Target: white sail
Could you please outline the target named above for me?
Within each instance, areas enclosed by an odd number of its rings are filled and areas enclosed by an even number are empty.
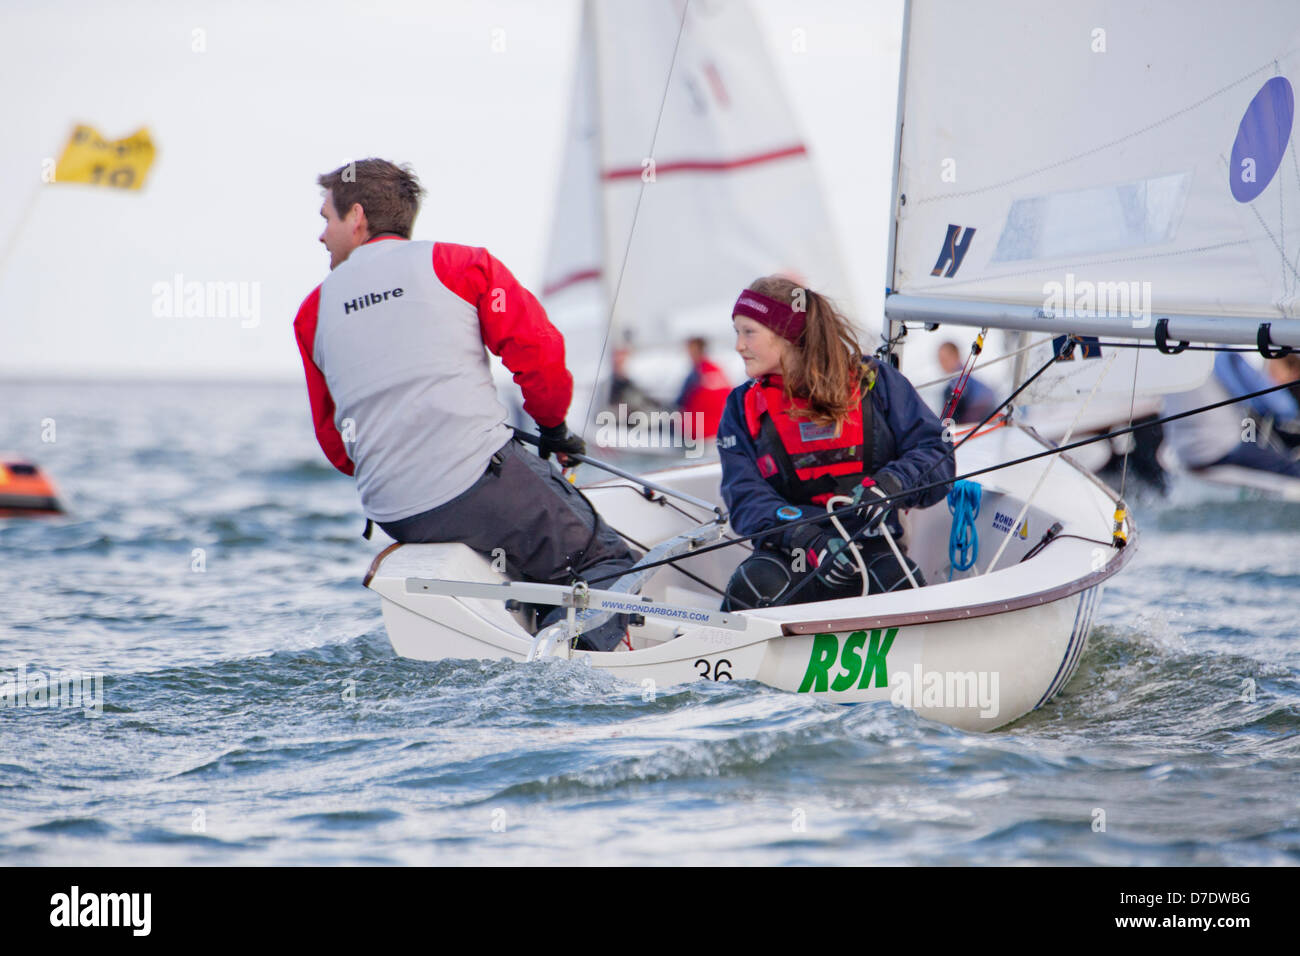
[[[583,7],[570,110],[564,145],[559,186],[544,270],[541,297],[549,303],[572,297],[574,290],[590,290],[601,281],[603,257],[600,195],[594,185],[599,179],[599,135],[596,111],[596,81],[594,40],[589,6]]]
[[[1030,0],[990,0],[975,4],[917,2],[911,9],[906,59],[893,290],[907,299],[954,303],[954,309],[1028,307],[1063,322],[1081,315],[1111,316],[1149,339],[1161,314],[1244,319],[1251,334],[1261,321],[1271,322],[1275,343],[1300,335],[1300,166],[1290,128],[1295,107],[1291,83],[1300,80],[1300,6],[1289,0],[1154,2],[1123,4],[1083,3],[1045,7]],[[1146,351],[1138,370],[1138,393],[1189,387],[1206,374],[1209,362],[1186,353],[1173,361]],[[1088,392],[1100,366],[1076,362],[1065,383],[1045,375],[1048,391]],[[1133,384],[1133,355],[1117,359],[1106,376]],[[1217,321],[1200,327],[1207,332],[1230,325]]]
[[[788,273],[851,308],[848,286],[808,154],[750,7],[739,1],[682,4],[681,0],[589,1],[584,8],[584,32],[559,203],[544,283],[548,308],[562,309],[559,297],[586,283],[599,283],[606,306],[615,301],[614,332],[618,343],[679,346],[687,335],[730,337],[730,308],[740,290],[758,275]]]

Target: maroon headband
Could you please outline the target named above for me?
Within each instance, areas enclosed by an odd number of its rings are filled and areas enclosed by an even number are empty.
[[[789,341],[796,344],[803,333],[806,322],[804,314],[779,301],[753,291],[744,290],[738,298],[732,312],[733,316],[740,315],[753,319]]]

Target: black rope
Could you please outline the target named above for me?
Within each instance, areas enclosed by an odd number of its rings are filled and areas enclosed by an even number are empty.
[[[987,416],[960,440],[954,444],[953,452],[973,436],[1005,408],[1040,376],[1070,352],[1065,347],[1054,353],[1051,358],[1020,385]],[[881,506],[902,495],[896,495],[889,498],[883,498],[871,503],[872,507],[881,507],[872,520],[866,523],[848,538],[845,547],[849,548],[884,521],[890,508]],[[784,604],[795,603],[792,599],[810,585],[820,574],[809,574],[789,591],[782,595]],[[921,489],[912,489],[911,493],[944,484],[953,484],[961,478],[955,478],[948,482],[933,483]],[[927,472],[931,472],[942,462],[936,462]],[[1077,337],[1069,336],[1072,342],[1077,341]]]
[[[1300,384],[1300,379],[1262,389],[1154,420],[1103,433],[1006,462],[981,468],[953,478],[930,483],[876,499],[871,505],[887,504],[932,489],[1068,451],[1139,430],[1252,399],[1259,396]],[[768,529],[699,548],[690,555],[695,556],[744,542],[755,541],[802,526],[827,521],[830,517],[851,514],[863,506],[844,506],[827,513],[784,523],[779,527]],[[669,564],[678,558],[670,558],[639,566],[637,570]],[[607,574],[590,580],[598,581],[619,575]],[[873,525],[869,524],[861,530],[867,530]]]
[[[1114,547],[1113,542],[1101,540],[1075,534],[1063,533],[1055,536],[1052,540],[1058,540],[1062,538],[1074,538],[1088,542],[1105,546],[1106,547]]]
[[[883,361],[888,361],[897,368],[897,364],[893,355],[894,347],[900,344],[908,334],[907,326],[903,323],[899,323],[900,332],[892,338],[882,334],[883,343],[874,352],[876,359]]]
[[[1051,358],[1020,385],[988,415],[953,446],[953,453],[1005,408],[1040,376],[1070,352],[1063,348],[1059,352],[1055,352]],[[849,548],[884,521],[890,508],[882,506],[903,495],[934,487],[938,484],[953,484],[961,478],[955,478],[948,482],[931,483],[927,486],[886,498],[879,498],[870,505],[881,508],[873,519],[854,532],[847,540],[844,548]],[[789,591],[782,595],[784,604],[794,603],[792,599],[806,588],[820,575],[815,573],[809,574]],[[932,472],[946,458],[931,465],[926,474]],[[786,525],[782,530],[794,527],[796,523]]]
[[[1048,369],[1058,361],[1058,356],[1054,354],[1052,358],[1035,372],[1005,399],[987,416],[954,445],[954,451],[977,433],[983,426],[987,424],[1005,408],[1023,391]]]

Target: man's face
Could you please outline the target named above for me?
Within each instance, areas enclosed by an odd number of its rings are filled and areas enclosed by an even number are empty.
[[[334,269],[348,258],[351,252],[365,241],[364,213],[359,204],[355,204],[345,217],[340,218],[336,210],[331,190],[326,189],[320,215],[325,219],[325,227],[319,238],[330,253],[330,270]]]
[[[945,344],[940,347],[938,354],[938,358],[943,371],[947,374],[951,374],[956,372],[962,368],[963,364],[960,354],[954,346]]]

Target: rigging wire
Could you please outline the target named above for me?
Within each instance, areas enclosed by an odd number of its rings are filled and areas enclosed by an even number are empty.
[[[951,394],[943,409],[940,419],[942,421],[949,419],[956,411],[975,365],[983,349],[984,340],[988,331],[987,327],[981,329],[972,343],[967,357],[959,373]]]
[[[1094,399],[1101,384],[1116,360],[1118,353],[1113,353],[1107,361],[1106,367],[1098,377],[1087,398],[1080,406],[1064,437],[1064,444],[1068,444],[1084,412]],[[1018,528],[1025,519],[1034,500],[1045,483],[1046,478],[1060,457],[1051,457],[1012,523],[1012,528]],[[982,574],[991,573],[1012,540],[1013,535],[1009,532],[1003,539],[994,556]],[[1066,354],[1063,348],[1062,355]]]
[[[1300,377],[1295,380],[1226,399],[1143,423],[1103,433],[1004,462],[971,471],[953,478],[928,483],[891,495],[879,497],[875,503],[888,503],[932,489],[1043,458],[1060,454],[1101,441],[1105,441],[1144,428],[1163,424],[1248,400],[1269,393],[1300,384]],[[768,529],[699,548],[693,551],[690,556],[696,556],[726,547],[767,538],[793,528],[825,521],[827,515],[814,515],[810,517],[783,523],[781,527]],[[679,559],[674,557],[638,566],[636,571],[669,564]],[[618,577],[620,574],[606,574],[591,578],[592,582]],[[867,530],[872,526],[868,524],[862,530]]]

